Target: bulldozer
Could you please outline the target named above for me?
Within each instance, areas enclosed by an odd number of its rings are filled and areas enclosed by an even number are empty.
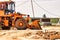
[[[11,28],[9,27],[14,27],[18,29],[24,29],[29,28],[31,27],[27,25],[30,25],[26,22],[28,21],[24,19],[27,19],[22,16],[26,16],[26,14],[22,14],[18,12],[15,12],[15,2],[10,0],[8,1],[0,2],[0,24],[1,28],[5,30],[6,28],[7,30]]]

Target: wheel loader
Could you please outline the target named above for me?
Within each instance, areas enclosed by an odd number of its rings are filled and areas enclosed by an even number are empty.
[[[28,21],[24,19],[27,19],[22,16],[28,16],[26,14],[22,14],[18,12],[15,12],[15,2],[10,0],[8,1],[0,2],[0,28],[9,30],[11,27],[14,27],[18,29],[24,29],[29,28],[31,27],[27,25],[30,25],[26,22]],[[28,18],[29,20],[29,17]]]

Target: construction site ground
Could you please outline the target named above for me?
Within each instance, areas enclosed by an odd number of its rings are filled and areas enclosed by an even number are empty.
[[[29,29],[23,30],[0,30],[0,40],[49,40],[51,39],[46,39],[47,32],[46,34],[45,32],[48,31],[48,33],[51,32],[55,33],[54,32],[54,31],[57,32],[59,32],[60,34],[60,27],[56,26],[57,27],[51,26],[53,27],[48,26],[50,27],[42,27],[42,30],[33,30]],[[60,39],[59,38],[59,40],[60,40]]]

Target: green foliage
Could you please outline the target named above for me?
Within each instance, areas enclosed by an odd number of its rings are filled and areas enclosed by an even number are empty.
[[[51,23],[56,23],[60,20],[58,18],[51,18]]]

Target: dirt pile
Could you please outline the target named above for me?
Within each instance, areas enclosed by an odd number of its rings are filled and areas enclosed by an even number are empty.
[[[38,40],[43,39],[44,40],[38,31],[32,31],[24,30],[26,31],[22,30],[21,31],[17,30],[9,30],[3,31],[5,30],[1,31],[0,32],[0,40]]]

